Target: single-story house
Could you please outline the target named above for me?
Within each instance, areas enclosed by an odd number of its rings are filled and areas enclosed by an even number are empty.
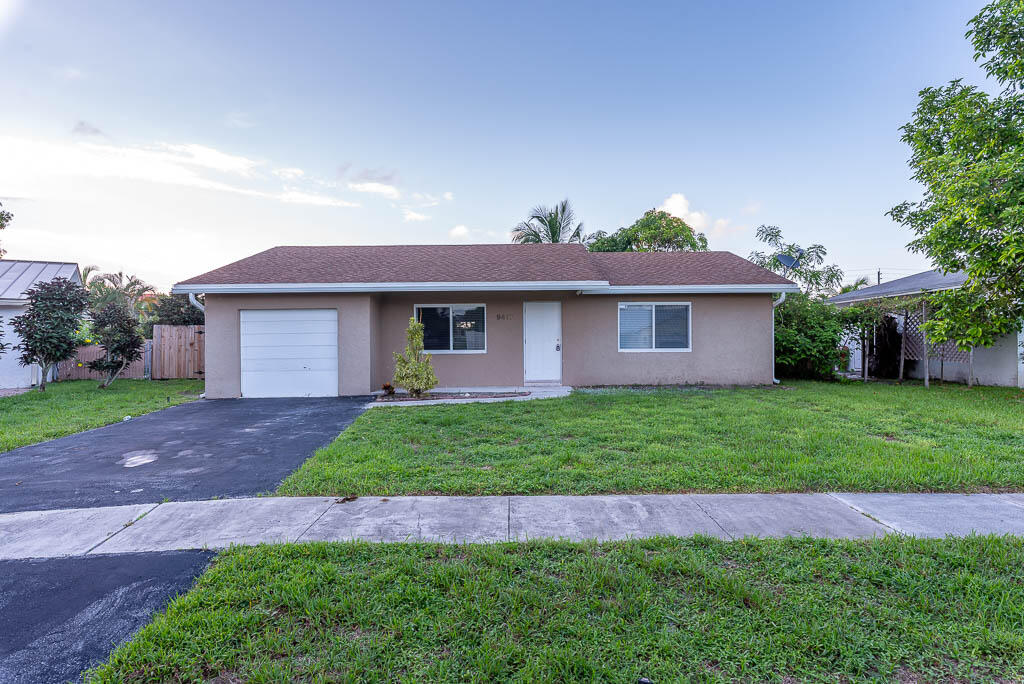
[[[23,366],[18,361],[20,354],[13,346],[20,343],[20,339],[14,331],[10,323],[12,318],[24,312],[28,302],[24,292],[37,283],[47,282],[59,276],[81,284],[82,278],[77,264],[68,262],[53,262],[10,260],[0,260],[0,325],[4,332],[2,341],[12,347],[0,355],[0,389],[24,388],[39,384],[41,368],[35,365]]]
[[[595,385],[640,384],[769,384],[774,380],[773,295],[798,291],[796,284],[729,252],[592,253],[579,244],[487,244],[479,245],[341,246],[284,246],[271,249],[176,284],[173,293],[205,294],[206,392],[210,398],[355,395],[371,393],[393,377],[393,353],[404,349],[406,329],[411,316],[425,324],[425,342],[441,387],[521,387],[534,384]]]
[[[973,359],[969,363],[964,354],[948,343],[930,353],[928,364],[931,378],[943,376],[946,380],[966,383],[972,367],[975,382],[987,385],[1024,387],[1024,360],[1020,357],[1024,343],[1024,330],[998,337],[992,346],[972,350]],[[831,297],[828,302],[838,307],[844,307],[867,301],[884,298],[908,297],[962,287],[967,275],[961,272],[944,273],[935,269]],[[851,351],[848,370],[862,372],[860,340],[852,339],[846,342]],[[917,320],[910,320],[909,329],[903,315],[893,315],[900,334],[921,338],[921,334],[916,327]],[[907,377],[924,379],[925,364],[919,361],[908,370]],[[923,350],[922,341],[918,338],[912,346]]]

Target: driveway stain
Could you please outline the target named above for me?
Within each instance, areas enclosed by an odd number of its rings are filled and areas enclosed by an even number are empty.
[[[0,453],[0,513],[19,511],[151,503],[163,500],[188,500],[250,496],[273,490],[318,448],[329,443],[363,412],[368,397],[202,400],[177,406],[52,441]]]

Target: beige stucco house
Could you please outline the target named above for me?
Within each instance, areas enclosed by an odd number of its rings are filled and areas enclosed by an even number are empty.
[[[773,379],[773,295],[799,290],[792,282],[729,252],[589,253],[583,245],[486,245],[277,247],[174,285],[172,292],[206,295],[206,391],[209,398],[355,395],[371,393],[393,377],[393,352],[402,350],[409,318],[414,317],[425,325],[425,344],[442,387],[520,387],[534,384],[587,385],[650,384],[770,384]]]

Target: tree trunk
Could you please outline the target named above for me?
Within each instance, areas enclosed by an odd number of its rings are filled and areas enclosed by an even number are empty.
[[[930,366],[930,360],[928,350],[927,336],[923,329],[922,332],[922,341],[924,361],[924,385],[927,389],[929,386]],[[927,322],[926,304],[922,302],[922,325]]]
[[[974,383],[973,371],[974,357],[974,349],[972,345],[969,354],[969,360],[968,383],[968,388],[972,388]]]
[[[104,389],[108,388],[124,369],[127,365],[126,361],[122,359],[121,365],[114,371],[110,373],[105,381],[100,385],[100,389]]]
[[[50,363],[51,364],[42,365],[42,371],[40,379],[39,388],[38,388],[40,392],[45,392],[46,387],[46,383],[48,375],[54,364]]]
[[[901,344],[898,381],[901,385],[904,379],[905,355],[906,339],[907,338],[909,318],[908,315],[909,313],[906,309],[904,312],[903,333],[901,337]]]

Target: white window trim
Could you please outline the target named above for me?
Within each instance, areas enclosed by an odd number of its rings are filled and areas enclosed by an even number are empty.
[[[487,309],[486,304],[482,303],[457,303],[415,304],[413,308],[413,319],[418,321],[417,310],[421,308],[452,307],[484,307],[484,322],[485,326],[484,335],[484,348],[481,350],[457,350],[449,348],[448,350],[432,350],[424,349],[424,353],[433,355],[437,354],[446,355],[487,354],[487,339],[489,326],[486,322],[487,316]],[[450,314],[449,319],[449,342],[450,348],[454,343],[453,326],[454,316]]]
[[[619,353],[683,353],[692,351],[692,303],[688,301],[619,301],[616,306],[617,330],[617,345]],[[655,307],[659,305],[674,305],[678,306],[685,305],[687,309],[687,321],[689,346],[685,348],[656,348],[656,315],[652,307],[652,347],[648,349],[637,349],[633,348],[625,349],[621,347],[621,307],[634,305],[651,306]]]

